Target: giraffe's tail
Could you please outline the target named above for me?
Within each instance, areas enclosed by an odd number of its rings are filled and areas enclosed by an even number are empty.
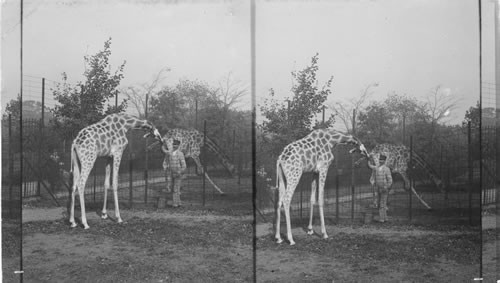
[[[276,180],[276,189],[278,189],[278,200],[277,209],[280,209],[283,203],[283,199],[286,187],[285,183],[286,181],[281,164],[280,160],[277,161],[276,175],[277,173]]]
[[[76,185],[80,175],[81,167],[80,159],[79,158],[78,153],[74,144],[73,143],[71,150],[71,166],[70,173],[72,176],[72,181],[73,181],[72,185]]]

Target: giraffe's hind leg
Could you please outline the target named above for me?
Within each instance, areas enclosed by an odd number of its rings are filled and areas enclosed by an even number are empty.
[[[112,165],[111,159],[108,159],[105,169],[104,191],[104,195],[103,208],[101,214],[101,218],[103,219],[107,219],[108,215],[107,214],[107,207],[106,209],[107,203],[107,193],[110,187],[111,163]]]
[[[84,227],[84,229],[88,229],[90,228],[87,222],[85,207],[85,196],[84,192],[86,181],[90,172],[90,169],[84,169],[82,173],[80,179],[80,181],[78,187],[79,196],[81,209],[81,218],[82,224]]]
[[[319,180],[318,199],[320,216],[321,228],[322,238],[327,240],[328,236],[326,230],[324,218],[324,188],[328,167],[321,169],[319,175]]]
[[[313,221],[314,205],[316,204],[316,200],[317,180],[317,176],[318,175],[314,174],[313,180],[311,184],[311,189],[310,208],[309,223],[307,233],[308,235],[312,235],[314,234],[313,227]]]
[[[278,244],[282,243],[283,240],[282,240],[280,232],[280,226],[281,210],[282,204],[281,197],[278,201],[278,204],[276,212],[276,218],[275,237],[276,241]]]
[[[112,183],[113,189],[114,200],[115,210],[115,216],[117,219],[118,224],[123,222],[123,221],[120,215],[119,209],[118,192],[118,176],[121,159],[123,151],[123,150],[114,155],[113,162],[113,185]]]
[[[402,176],[407,187],[409,187],[413,193],[422,204],[429,210],[433,209],[422,199],[422,198],[416,191],[409,180],[406,174],[402,173],[399,174]]]
[[[77,225],[74,218],[75,197],[75,195],[77,188],[76,182],[74,182],[71,194],[70,212],[70,216],[69,221],[71,225],[72,228],[76,227]]]

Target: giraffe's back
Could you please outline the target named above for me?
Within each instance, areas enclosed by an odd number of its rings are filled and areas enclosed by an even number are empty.
[[[280,162],[285,165],[287,164],[299,166],[303,172],[318,171],[319,167],[328,167],[333,160],[334,156],[331,147],[327,144],[325,145],[310,135],[309,135],[301,139],[293,142],[287,145],[279,157]]]
[[[126,130],[123,126],[112,124],[106,124],[104,120],[86,127],[79,132],[73,143],[80,154],[91,154],[97,157],[102,156],[108,156],[113,155],[114,150],[118,149],[122,149],[127,145],[128,141],[126,137]]]

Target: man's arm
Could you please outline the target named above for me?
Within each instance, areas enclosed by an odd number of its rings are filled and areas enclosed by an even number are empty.
[[[388,187],[388,188],[392,186],[393,181],[392,179],[392,175],[390,170],[386,165],[386,179]]]
[[[185,172],[186,170],[187,165],[186,167],[185,157],[184,154],[180,151],[179,150],[179,155],[181,168],[181,172]]]

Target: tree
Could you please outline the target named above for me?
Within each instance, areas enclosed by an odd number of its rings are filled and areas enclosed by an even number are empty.
[[[372,83],[365,87],[362,93],[357,97],[352,98],[345,102],[338,101],[333,103],[329,105],[339,119],[344,125],[345,128],[348,133],[353,133],[352,127],[355,117],[354,115],[361,112],[364,105],[373,92],[369,88],[376,87],[380,84],[376,83]]]
[[[143,83],[138,86],[133,86],[123,89],[122,91],[126,96],[128,100],[136,110],[140,118],[145,118],[146,100],[147,97],[151,98],[157,93],[157,89],[159,85],[165,78],[165,73],[169,72],[170,68],[165,67],[160,70],[153,79],[150,83]]]
[[[148,118],[160,129],[173,128],[183,128],[187,126],[187,123],[185,118],[186,108],[186,100],[184,95],[176,88],[164,87],[161,91],[151,98],[151,114]]]
[[[300,71],[291,73],[295,82],[291,90],[293,95],[292,98],[287,100],[287,103],[275,99],[275,94],[273,89],[270,90],[270,98],[265,100],[260,109],[265,119],[262,123],[261,128],[264,133],[277,137],[273,142],[274,145],[271,151],[276,154],[288,143],[294,140],[301,138],[310,132],[313,128],[313,119],[315,115],[322,112],[324,103],[331,92],[332,77],[327,81],[321,89],[318,88],[318,82],[316,76],[318,69],[318,53],[311,60],[311,64]],[[325,122],[324,126],[328,127],[332,125],[334,121],[334,117],[332,114]]]
[[[63,72],[63,83],[59,83],[53,91],[55,100],[59,102],[52,110],[55,118],[53,121],[55,127],[61,134],[65,138],[72,138],[81,129],[100,120],[105,116],[112,113],[119,113],[124,111],[127,105],[126,100],[122,101],[120,105],[114,106],[106,103],[118,94],[118,87],[120,82],[123,77],[123,70],[125,65],[125,61],[121,64],[115,72],[111,73],[109,59],[111,52],[110,48],[111,44],[111,37],[104,44],[104,49],[91,56],[84,56],[84,60],[86,64],[86,69],[84,73],[85,81],[76,83],[76,86],[71,86],[67,81],[67,76]]]
[[[366,146],[373,147],[379,143],[384,143],[393,141],[392,134],[394,131],[394,123],[393,118],[394,114],[382,103],[373,102],[363,111],[359,113],[359,131],[357,131],[359,138],[362,139]]]

